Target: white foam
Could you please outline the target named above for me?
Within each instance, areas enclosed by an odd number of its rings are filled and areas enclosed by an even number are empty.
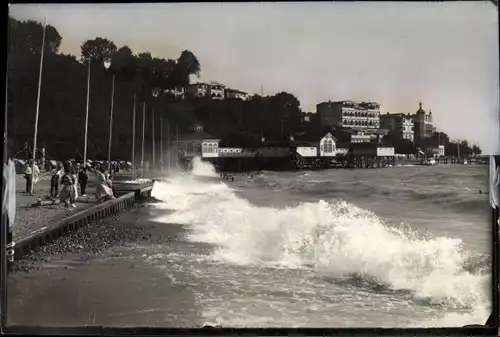
[[[471,321],[481,315],[479,322],[485,321],[484,312],[476,308],[488,308],[490,276],[470,273],[462,268],[470,254],[463,249],[461,240],[445,237],[422,238],[408,230],[390,227],[374,213],[364,210],[342,200],[321,201],[301,204],[295,208],[277,209],[270,207],[257,207],[240,198],[226,185],[222,183],[197,181],[195,176],[173,179],[169,184],[156,182],[152,194],[162,200],[175,212],[160,220],[166,223],[179,223],[192,225],[189,239],[218,245],[211,258],[229,263],[279,266],[289,268],[313,268],[319,272],[335,277],[340,277],[356,274],[375,280],[393,289],[411,290],[415,297],[424,299],[430,303],[455,308],[474,308],[480,312],[471,316]],[[208,172],[204,163],[199,162],[193,171]],[[438,319],[458,320],[451,317]]]
[[[193,159],[193,168],[192,173],[194,176],[211,177],[219,177],[214,168],[210,163],[203,162],[200,157],[196,157],[194,158]]]

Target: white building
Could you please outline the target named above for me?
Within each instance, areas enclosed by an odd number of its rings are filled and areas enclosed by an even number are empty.
[[[225,87],[224,85],[217,82],[212,82],[209,84],[208,91],[208,95],[213,99],[218,99],[222,100],[225,96]]]
[[[335,156],[336,154],[336,144],[337,140],[331,133],[327,133],[320,141],[319,152],[320,157],[324,157]]]
[[[401,113],[397,114],[390,114],[389,113],[380,116],[380,123],[381,127],[389,130],[394,134],[400,139],[406,139],[414,143],[415,134],[414,125],[414,121],[411,115],[407,114],[406,115]]]
[[[372,135],[368,135],[363,133],[364,132],[361,132],[357,134],[352,134],[350,137],[350,142],[353,143],[370,143],[372,139]]]
[[[317,111],[319,118],[321,127],[331,126],[349,128],[357,130],[374,130],[380,128],[380,104],[373,102],[366,102],[358,103],[351,101],[339,101],[335,102],[324,102],[317,105]]]
[[[227,88],[225,91],[225,98],[230,99],[236,99],[247,100],[249,96],[247,93],[235,89],[231,89]]]
[[[190,84],[187,91],[191,96],[198,97],[206,97],[209,93],[209,84],[200,82],[198,83]]]
[[[180,98],[184,98],[185,94],[185,92],[184,88],[176,88],[172,89],[168,89],[164,90],[164,93],[172,96]]]

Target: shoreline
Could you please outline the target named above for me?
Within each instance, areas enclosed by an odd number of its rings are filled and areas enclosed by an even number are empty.
[[[171,284],[162,271],[144,263],[144,253],[140,254],[140,246],[145,243],[156,245],[168,244],[184,233],[183,226],[174,224],[167,226],[154,222],[155,209],[142,204],[137,204],[132,209],[117,216],[84,226],[66,237],[59,238],[23,259],[13,273],[9,274],[8,286],[8,325],[57,327],[66,326],[117,326],[121,327],[140,326],[154,326],[201,327],[201,315],[196,322],[189,321],[185,314],[185,310],[196,310],[195,300],[191,290],[181,285]],[[159,214],[164,214],[164,209],[155,211]],[[167,314],[162,308],[169,308]],[[149,215],[144,222],[144,214]],[[172,307],[172,301],[178,304]]]

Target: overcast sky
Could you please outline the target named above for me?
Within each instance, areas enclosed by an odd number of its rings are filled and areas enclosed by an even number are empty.
[[[197,56],[201,64],[201,81],[219,81],[231,87],[253,93],[260,93],[261,85],[265,94],[287,91],[298,97],[304,110],[314,111],[317,103],[329,100],[378,101],[384,112],[415,112],[421,99],[425,110],[431,109],[438,129],[448,133],[453,138],[460,138],[479,143],[486,153],[499,153],[499,75],[498,20],[497,8],[490,2],[477,2],[411,3],[405,2],[275,3],[93,4],[58,4],[10,5],[11,15],[17,19],[33,19],[41,21],[46,14],[50,25],[55,26],[63,38],[61,52],[79,55],[81,42],[98,36],[110,39],[118,46],[128,45],[135,53],[147,51],[158,57],[177,58],[182,50],[189,49]]]

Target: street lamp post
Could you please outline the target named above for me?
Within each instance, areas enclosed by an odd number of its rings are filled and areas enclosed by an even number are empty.
[[[91,69],[91,59],[89,56],[87,60],[88,62],[87,85],[86,109],[85,127],[84,152],[83,164],[85,168],[86,167],[87,159],[87,151],[88,133],[88,129],[89,109],[90,87]]]
[[[110,172],[111,166],[111,154],[112,140],[113,118],[114,103],[115,81],[115,75],[113,72],[112,79],[112,84],[111,103],[110,114],[109,127],[109,131],[108,152],[108,173]],[[109,59],[104,61],[104,65],[106,69],[110,69],[109,68],[111,64],[111,62]]]
[[[37,140],[38,126],[40,105],[41,93],[42,78],[44,59],[45,40],[46,36],[47,17],[46,16],[43,28],[42,43],[40,61],[39,71],[38,88],[37,101],[35,121],[35,127],[33,141],[33,147],[32,160],[31,167],[32,177],[34,177],[37,144]],[[30,190],[30,194],[33,194],[34,190],[34,183],[32,179]]]

